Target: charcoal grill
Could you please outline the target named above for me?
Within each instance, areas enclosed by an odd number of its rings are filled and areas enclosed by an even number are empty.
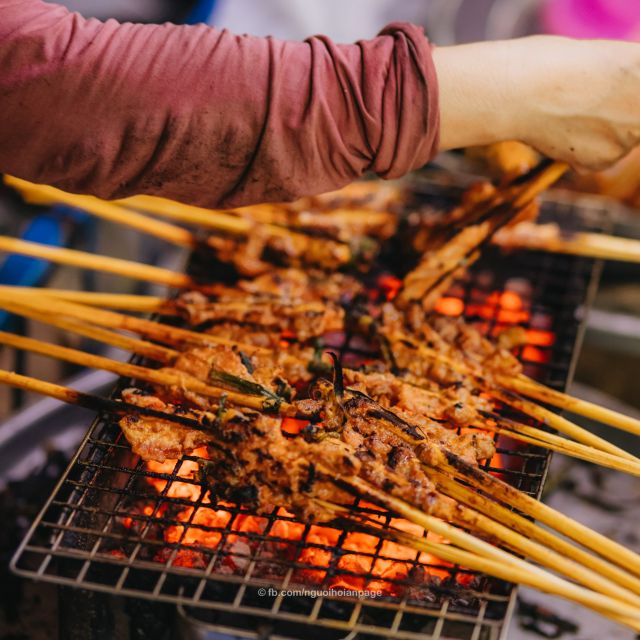
[[[264,517],[265,529],[259,533],[231,531],[230,524],[241,514],[238,508],[218,505],[214,508],[228,511],[231,521],[224,527],[208,528],[222,538],[215,549],[184,544],[184,535],[199,525],[190,520],[179,522],[173,514],[183,506],[203,507],[203,490],[197,502],[167,496],[167,488],[176,482],[197,483],[177,476],[188,455],[168,473],[153,473],[131,452],[112,416],[102,413],[96,417],[80,447],[10,564],[15,573],[71,588],[176,604],[184,617],[209,630],[240,638],[298,639],[314,633],[323,638],[373,638],[497,640],[503,635],[515,603],[515,589],[509,583],[477,575],[462,588],[456,578],[466,572],[458,568],[447,568],[452,578],[439,583],[431,578],[421,585],[394,584],[395,594],[373,599],[322,593],[340,575],[380,580],[368,570],[356,575],[341,568],[340,559],[351,552],[343,547],[348,532],[339,533],[337,545],[326,546],[306,541],[307,528],[301,540],[289,543],[298,550],[310,544],[331,555],[321,580],[315,584],[299,580],[301,570],[318,570],[319,566],[296,562],[296,552],[281,556],[267,553],[274,540],[269,534],[279,520],[288,519],[275,513]],[[543,319],[555,336],[554,345],[538,347],[549,355],[540,362],[523,360],[528,374],[556,389],[563,389],[571,380],[582,337],[582,323],[597,286],[600,265],[592,260],[534,252],[520,252],[505,256],[490,248],[463,281],[456,283],[451,294],[460,297],[467,307],[487,303],[490,293],[526,283],[526,300],[530,307],[530,326]],[[486,470],[498,472],[513,485],[538,498],[542,490],[550,457],[544,449],[516,447],[497,442],[502,459],[501,469],[485,465]],[[607,217],[599,203],[577,205],[570,199],[547,200],[542,211],[545,219],[557,218],[580,229],[597,229]],[[163,539],[159,529],[181,524],[183,537],[171,543]],[[432,198],[451,198],[452,189],[433,186],[427,195]],[[167,480],[167,487],[158,494],[146,481],[147,477]],[[498,307],[484,322],[488,332],[497,324]],[[282,593],[301,588],[315,592],[314,597]],[[245,545],[227,545],[231,534],[244,537]],[[124,531],[122,522],[128,517],[135,525]],[[153,507],[144,514],[137,506],[144,503]],[[370,557],[381,560],[379,545]],[[183,567],[186,555],[196,562]],[[408,563],[417,568],[417,559]]]

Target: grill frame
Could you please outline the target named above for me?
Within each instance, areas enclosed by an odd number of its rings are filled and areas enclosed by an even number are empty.
[[[439,607],[410,605],[405,596],[399,601],[318,596],[307,614],[295,610],[301,604],[275,599],[271,609],[242,605],[244,594],[273,585],[273,580],[210,573],[214,582],[225,584],[224,591],[238,587],[233,600],[203,599],[205,572],[173,566],[171,558],[165,563],[143,561],[137,558],[143,543],[137,542],[132,558],[98,556],[96,544],[108,537],[98,532],[96,521],[86,526],[66,525],[75,517],[97,519],[106,516],[105,530],[114,517],[131,516],[130,510],[117,516],[82,504],[83,497],[93,491],[101,492],[97,483],[105,471],[111,484],[117,479],[124,485],[103,490],[117,500],[132,499],[131,479],[151,473],[142,469],[140,463],[127,467],[127,456],[118,427],[98,415],[62,477],[11,561],[11,569],[20,575],[83,589],[177,604],[188,618],[200,621],[206,628],[219,630],[224,627],[224,614],[228,613],[268,622],[276,621],[284,630],[275,629],[273,638],[296,638],[306,629],[322,628],[328,634],[356,633],[359,637],[450,638],[496,639],[505,628],[514,606],[515,589],[507,583],[491,579],[481,579],[479,604],[475,609],[458,607],[445,597]],[[586,312],[595,294],[601,266],[599,261],[537,253],[522,252],[498,261],[517,269],[519,261],[533,260],[537,273],[557,275],[562,264],[572,276],[579,277],[584,285],[578,296],[570,277],[565,280],[566,290],[577,298],[564,306],[566,318],[554,315],[553,322],[571,328],[571,345],[566,337],[556,343],[562,347],[562,365],[549,367],[551,377],[543,380],[556,388],[563,388],[573,376],[583,334]],[[600,228],[606,211],[599,201],[582,201],[578,207],[572,198],[557,197],[546,202],[544,217],[570,219],[577,229]],[[550,457],[548,453],[528,447],[516,455],[536,465],[535,486],[529,488],[530,494],[539,496],[545,481]],[[121,567],[120,580],[112,585],[89,581],[86,577],[97,569],[97,573],[110,573],[110,567]],[[379,620],[392,611],[391,625],[359,623],[367,610],[375,610]],[[118,450],[125,458],[124,466],[109,466],[93,460]],[[153,589],[144,586],[130,587],[145,571],[159,575]],[[424,619],[417,632],[401,626],[406,616]],[[427,195],[450,198],[455,196],[448,186],[443,194],[436,185]],[[483,258],[474,273],[480,272],[484,265],[495,271],[494,257]],[[183,592],[162,590],[175,578],[182,583]],[[64,574],[75,562],[83,566],[74,579]],[[43,531],[57,531],[54,542],[40,542]],[[345,619],[320,617],[326,603],[334,616],[341,615]],[[29,567],[29,559],[37,554],[43,557],[37,569]],[[187,594],[184,590],[188,577],[198,582],[198,586]],[[162,498],[150,489],[147,497],[158,506]],[[233,633],[242,637],[257,637],[234,626]],[[60,542],[66,542],[65,535],[70,535],[71,546],[62,550]],[[213,622],[202,613],[215,611],[218,619]],[[347,606],[353,606],[348,615],[334,611]],[[288,632],[290,622],[296,629],[296,635],[281,635]],[[539,278],[535,285],[539,290],[545,280]],[[575,317],[579,302],[584,311]],[[121,381],[116,390],[121,390],[128,381]],[[58,520],[53,517],[57,508],[61,511]],[[169,479],[174,482],[177,466]],[[76,480],[84,475],[89,475],[86,481]],[[147,522],[152,523],[154,514],[149,514]],[[70,487],[69,497],[61,499]],[[285,589],[289,581],[277,586]],[[500,469],[502,473],[511,476],[511,472]],[[209,570],[214,566],[210,559]]]

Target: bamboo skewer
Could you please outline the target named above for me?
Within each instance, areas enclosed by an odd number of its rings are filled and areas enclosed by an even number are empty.
[[[543,522],[557,531],[571,538],[614,563],[640,576],[640,556],[631,551],[565,516],[505,483],[479,468],[474,467],[443,447],[440,451],[447,462],[434,464],[437,470],[460,477],[481,490],[490,494],[494,499],[502,501]],[[389,429],[408,443],[414,446],[423,442],[411,437],[401,430],[395,429],[383,421],[382,426]],[[428,464],[423,467],[428,471]]]
[[[218,387],[207,384],[185,373],[160,369],[153,369],[129,363],[123,363],[101,356],[90,354],[85,352],[40,341],[0,331],[0,343],[12,347],[59,359],[87,367],[106,370],[127,378],[142,380],[156,385],[167,386],[175,386],[210,398],[219,399],[225,397],[227,402],[238,406],[261,411],[265,411],[265,398],[229,391],[222,387]],[[298,417],[299,413],[294,405],[284,402],[280,402],[278,408],[279,413],[284,416],[293,417]]]
[[[510,378],[507,383],[512,390],[529,397],[595,420],[628,432],[640,436],[640,420],[625,415],[618,412],[549,388],[525,376],[521,375],[515,378]]]
[[[117,415],[140,414],[168,421],[192,429],[211,433],[211,427],[193,418],[157,410],[147,407],[86,393],[67,387],[26,376],[10,371],[0,370],[0,383],[59,400],[66,403],[80,406],[95,411],[104,411],[108,413]]]
[[[148,312],[163,311],[168,302],[165,297],[145,295],[126,294],[95,292],[89,292],[77,290],[66,290],[50,288],[26,287],[18,286],[0,285],[0,294],[28,296],[33,299],[51,298],[91,306],[125,310],[136,312]]]
[[[637,464],[640,460],[632,454],[612,444],[606,440],[577,425],[563,417],[531,401],[516,396],[512,393],[505,393],[495,392],[496,397],[511,406],[545,424],[550,426],[582,443],[619,457],[625,458]]]
[[[93,254],[71,249],[55,247],[22,240],[6,236],[0,236],[0,250],[9,253],[14,253],[76,267],[110,273],[147,282],[151,282],[177,288],[186,288],[203,289],[187,275],[162,268],[117,258]]]
[[[570,538],[636,575],[640,577],[640,557],[628,549],[544,504],[528,495],[517,490],[494,476],[472,466],[449,453],[447,463],[438,467],[441,472],[452,474],[468,482],[475,487],[490,494],[496,499],[517,509]]]
[[[380,504],[401,516],[419,525],[428,531],[432,531],[446,538],[454,545],[493,561],[506,564],[508,568],[520,568],[531,571],[541,577],[546,586],[557,589],[555,593],[564,595],[590,607],[609,612],[616,616],[627,616],[634,620],[640,620],[640,608],[622,602],[593,592],[557,577],[522,560],[439,519],[422,512],[402,500],[386,494],[359,478],[353,478],[345,482],[360,494]]]
[[[543,402],[578,414],[629,432],[635,435],[640,435],[640,421],[620,413],[552,389],[521,374],[515,377],[496,376],[497,382],[508,391],[531,397]],[[639,462],[637,458],[562,417],[534,404],[523,398],[519,398],[510,393],[501,397],[502,401],[513,406],[516,400],[520,405],[519,409],[561,431],[567,433],[579,441],[607,452]],[[423,357],[436,361],[441,361],[454,370],[464,374],[479,377],[464,361],[464,354],[457,360],[424,345],[418,343],[409,336],[397,333],[391,339],[410,344],[420,352]],[[536,416],[521,407],[537,407]]]
[[[505,545],[514,551],[540,564],[605,595],[613,595],[628,603],[636,606],[640,606],[640,597],[568,558],[530,539],[494,520],[474,510],[462,505],[458,505],[456,516],[461,523],[501,541]]]
[[[577,562],[637,595],[640,595],[640,580],[621,568],[596,556],[541,527],[530,520],[453,479],[448,475],[425,465],[424,469],[432,480],[437,484],[438,490],[458,501],[468,505],[497,521],[508,525],[514,530],[536,541]]]
[[[531,444],[535,446],[545,448],[589,462],[634,475],[640,476],[640,462],[636,463],[631,460],[617,456],[583,444],[571,441],[525,424],[502,420],[494,424],[483,423],[483,427],[517,440]]]
[[[473,240],[472,248],[468,248],[469,239],[462,243],[455,239],[446,242],[433,252],[427,252],[416,268],[405,276],[402,289],[395,299],[396,304],[403,307],[415,300],[423,301],[430,298],[448,284],[461,268],[466,268],[480,256],[480,250],[498,230],[512,220],[531,204],[536,196],[558,180],[568,170],[568,165],[558,162],[543,162],[522,179],[515,181],[513,185],[480,202],[477,206],[483,215],[474,217],[478,218],[473,225],[470,224],[459,232]]]
[[[351,525],[355,525],[358,530],[366,534],[397,543],[420,552],[428,554],[442,561],[457,565],[468,570],[479,572],[510,582],[532,587],[540,591],[563,597],[578,602],[572,595],[557,590],[555,580],[560,580],[562,585],[571,584],[546,572],[542,572],[532,565],[508,565],[502,560],[493,559],[472,551],[449,544],[432,542],[427,538],[408,533],[391,525],[385,528],[373,517],[356,516],[344,506],[319,499],[312,500],[326,510],[334,513]],[[582,602],[586,606],[620,623],[640,630],[640,625],[634,616],[623,616],[618,612],[597,608]],[[553,581],[547,580],[550,575]]]
[[[439,452],[444,456],[445,462],[433,462],[434,466],[441,471],[463,479],[479,489],[488,493],[495,499],[515,507],[521,511],[541,521],[554,529],[636,575],[640,576],[640,556],[611,540],[586,527],[512,487],[485,471],[466,462],[445,448],[440,448]],[[410,436],[402,430],[394,427],[385,421],[381,421],[382,425],[413,446],[423,442]]]
[[[146,195],[139,195],[114,202],[118,205],[143,210],[156,215],[207,229],[213,229],[235,235],[246,236],[256,231],[256,222],[227,212],[204,208]],[[285,227],[267,223],[261,223],[260,227],[269,235],[279,237],[305,240],[309,237],[304,234],[292,231]]]
[[[623,616],[607,609],[597,608],[583,602],[551,585],[537,574],[519,567],[507,567],[502,563],[447,544],[431,542],[427,539],[416,536],[394,528],[386,530],[378,526],[368,527],[360,525],[363,532],[390,540],[421,552],[426,553],[443,561],[471,570],[484,573],[506,581],[531,587],[543,592],[562,597],[581,604],[620,624],[627,626],[635,630],[640,630],[640,625],[635,617]]]
[[[105,327],[133,332],[166,344],[191,345],[206,345],[210,346],[219,344],[238,347],[250,353],[262,350],[252,345],[247,345],[215,336],[207,333],[196,332],[150,320],[130,316],[116,312],[87,307],[71,302],[59,300],[56,304],[56,311],[61,314],[93,324]],[[19,302],[24,306],[42,309],[42,303],[33,297],[15,291],[8,299],[9,304]],[[7,299],[0,289],[0,306],[4,304]]]
[[[126,201],[108,202],[93,197],[66,193],[50,186],[34,184],[11,176],[5,178],[6,184],[20,191],[28,201],[39,204],[57,202],[80,208],[96,216],[137,230],[185,248],[192,249],[198,245],[196,236],[186,229],[145,215],[126,207],[134,206],[159,215],[202,227],[246,237],[256,231],[256,224],[252,221],[218,211],[204,209],[148,196],[137,196]],[[312,240],[311,236],[293,231],[286,227],[269,224],[260,224],[261,231],[270,236],[284,238],[305,246]],[[348,244],[334,241],[334,256],[343,263],[347,263],[351,258],[351,251]]]
[[[69,319],[57,314],[53,315],[28,304],[15,303],[0,299],[0,307],[10,312],[30,318],[92,339],[145,357],[168,365],[173,363],[178,356],[179,352],[157,344],[124,335],[97,327],[87,323]]]
[[[5,184],[19,191],[27,202],[34,204],[47,204],[60,203],[80,209],[102,219],[135,229],[144,233],[155,236],[168,242],[192,250],[197,244],[195,237],[190,231],[176,225],[170,224],[97,198],[92,196],[71,194],[50,186],[31,183],[21,179],[10,176],[5,176]]]
[[[525,249],[543,251],[599,259],[635,263],[640,263],[640,241],[635,239],[588,232],[578,232],[573,234],[568,238],[562,237],[560,229],[551,237],[547,231],[547,225],[537,225],[533,223],[526,223],[527,234],[519,234],[516,226],[504,239],[499,236],[493,239],[493,243],[506,249]]]

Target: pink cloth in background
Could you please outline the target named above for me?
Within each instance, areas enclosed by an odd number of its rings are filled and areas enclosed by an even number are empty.
[[[141,25],[84,19],[62,7],[37,0],[0,0],[0,172],[82,193],[114,198],[139,193],[155,194],[207,206],[233,206],[264,201],[287,200],[340,187],[370,169],[385,178],[397,177],[426,163],[437,151],[439,114],[436,76],[429,45],[421,28],[407,24],[391,24],[377,38],[352,45],[337,45],[320,35],[299,43],[236,35],[204,26]]]
[[[542,10],[542,22],[546,32],[578,38],[591,38],[630,39],[636,40],[640,39],[640,0],[547,0]]]

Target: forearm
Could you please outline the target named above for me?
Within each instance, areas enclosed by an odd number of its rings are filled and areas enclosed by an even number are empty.
[[[483,42],[469,44],[435,48],[433,55],[438,77],[441,116],[440,129],[440,150],[446,150],[488,144],[514,138],[519,87],[514,87],[509,70],[509,42]]]
[[[0,171],[74,191],[115,198],[145,192],[210,206],[228,206],[270,200],[279,200],[335,189],[371,169],[384,177],[395,177],[425,163],[437,149],[437,90],[429,45],[418,28],[405,24],[374,40],[348,46],[336,45],[321,37],[300,44],[261,38],[239,37],[202,26],[188,27],[103,23],[67,13],[65,9],[33,0],[0,0]]]
[[[435,49],[434,60],[439,78],[441,114],[441,150],[518,139],[554,158],[566,161],[580,168],[598,168],[610,165],[640,142],[640,45],[635,43],[604,41],[582,41],[550,36],[536,36],[508,41],[479,43]]]

